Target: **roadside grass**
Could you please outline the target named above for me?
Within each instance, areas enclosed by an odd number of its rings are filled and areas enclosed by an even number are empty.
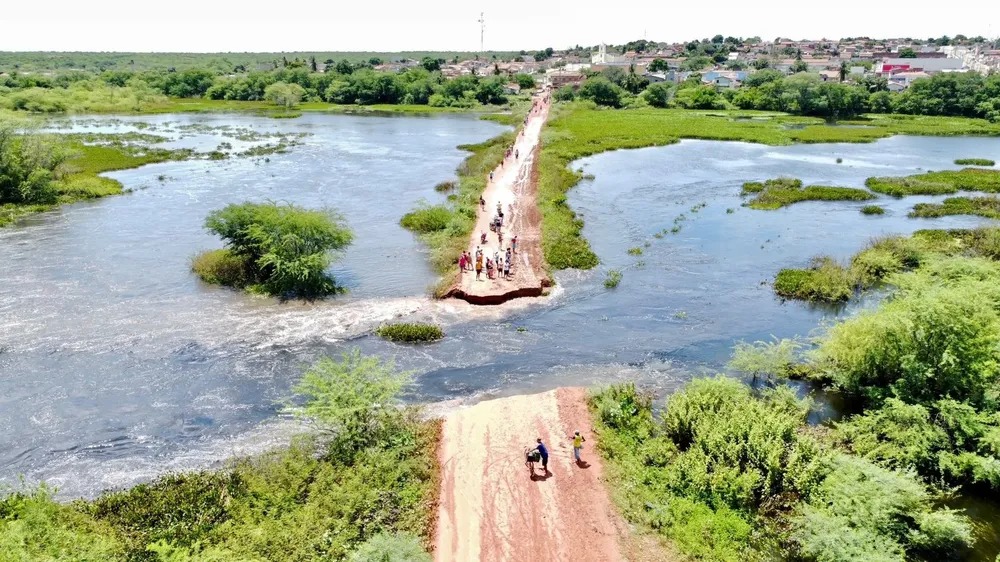
[[[898,198],[909,195],[936,195],[953,194],[959,191],[976,191],[993,193],[1000,192],[1000,170],[994,170],[979,168],[965,168],[961,170],[951,170],[932,172],[902,177],[871,177],[866,180],[865,185],[874,192],[885,194]]]
[[[811,186],[803,187],[801,180],[790,178],[768,179],[764,182],[750,182],[744,183],[741,195],[756,194],[746,205],[752,209],[763,210],[773,210],[802,201],[827,201],[844,200],[861,201],[873,199],[877,197],[863,189],[840,187],[818,186]]]
[[[431,342],[439,340],[444,337],[444,332],[440,327],[432,324],[420,323],[392,323],[383,325],[376,329],[375,333],[380,337],[390,341],[408,343]]]
[[[979,158],[964,158],[962,159],[957,159],[953,162],[957,165],[976,166],[994,166],[995,162],[994,160]]]
[[[942,203],[920,203],[915,205],[908,216],[914,218],[931,218],[955,215],[972,215],[995,219],[1000,219],[1000,198],[993,196],[983,197],[954,197],[945,199]]]

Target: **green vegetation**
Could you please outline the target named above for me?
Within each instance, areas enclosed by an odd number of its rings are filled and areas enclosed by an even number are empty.
[[[801,559],[806,560],[936,560],[960,550],[972,542],[970,522],[957,512],[936,508],[936,495],[909,474],[882,467],[821,440],[806,428],[809,403],[798,400],[791,388],[768,389],[757,395],[737,380],[720,378],[696,380],[670,398],[659,420],[654,417],[651,397],[636,390],[633,384],[616,385],[591,396],[590,405],[600,437],[599,451],[605,456],[614,498],[629,521],[651,528],[669,538],[685,555],[709,560]]]
[[[406,560],[430,560],[420,543],[429,544],[437,497],[438,464],[435,452],[439,429],[438,422],[424,420],[415,407],[398,407],[399,396],[411,378],[372,357],[363,357],[355,350],[338,360],[322,359],[307,371],[295,389],[303,401],[297,413],[315,425],[318,432],[298,437],[290,446],[253,458],[235,460],[222,470],[172,474],[126,490],[105,493],[95,500],[62,504],[55,502],[48,487],[16,492],[0,499],[0,551],[4,560],[198,561],[257,561],[382,560],[385,553],[410,555]]]
[[[616,288],[619,284],[623,276],[621,271],[617,269],[612,269],[607,272],[605,279],[603,283],[605,288],[610,289]]]
[[[352,242],[353,234],[333,211],[316,211],[303,209],[294,205],[280,205],[276,203],[244,203],[233,204],[209,214],[205,222],[205,228],[225,239],[227,249],[210,251],[195,258],[192,268],[203,280],[278,296],[311,298],[332,294],[338,290],[333,278],[326,272],[331,260],[330,252],[343,249]]]
[[[643,254],[643,249],[644,248],[636,246],[638,247],[633,247],[628,249],[627,252],[630,255],[638,256]]]
[[[836,200],[846,200],[861,201],[876,198],[870,193],[861,189],[839,187],[813,186],[803,187],[801,180],[789,178],[768,179],[764,183],[756,182],[748,182],[743,184],[742,195],[757,194],[745,205],[751,208],[761,210],[774,210],[800,201],[823,200],[827,201]]]
[[[866,186],[873,191],[889,195],[897,198],[909,195],[933,195],[952,194],[958,191],[978,191],[995,193],[1000,191],[1000,170],[993,170],[978,168],[967,168],[960,170],[954,170],[931,172],[903,177],[874,177],[866,179]]]
[[[376,331],[377,335],[389,341],[410,343],[423,342],[430,342],[439,340],[444,337],[444,333],[440,327],[432,324],[420,323],[392,323],[380,326]]]
[[[860,210],[861,213],[867,215],[881,215],[885,213],[885,209],[878,205],[864,205]]]
[[[808,269],[783,269],[778,272],[774,282],[774,289],[777,294],[783,297],[814,301],[824,301],[828,302],[845,301],[855,294],[855,281],[850,271],[839,264],[832,258],[825,256],[815,257]]]
[[[995,166],[995,161],[989,159],[977,158],[965,158],[963,159],[957,159],[953,162],[957,165],[976,166]]]
[[[985,197],[959,197],[947,198],[941,203],[922,203],[916,204],[908,215],[912,217],[931,218],[952,215],[975,215],[995,219],[1000,218],[1000,199],[995,196],[987,196]]]

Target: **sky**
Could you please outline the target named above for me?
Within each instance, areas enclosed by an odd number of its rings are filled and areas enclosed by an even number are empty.
[[[637,39],[679,41],[723,35],[739,37],[833,39],[853,36],[925,38],[959,34],[993,37],[1000,33],[1000,0],[972,0],[959,4],[876,3],[869,0],[841,0],[837,2],[763,3],[746,0],[714,0],[709,3],[635,0],[622,2],[588,0],[528,2],[483,2],[475,0],[383,0],[378,2],[222,0],[171,0],[167,3],[130,0],[39,0],[7,2],[0,13],[0,51],[236,52],[351,51],[479,51],[480,41],[479,15],[485,11],[485,48],[490,51],[570,47],[574,45],[618,44]]]

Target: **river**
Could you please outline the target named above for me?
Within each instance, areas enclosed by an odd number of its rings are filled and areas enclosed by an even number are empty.
[[[307,134],[287,153],[258,158],[169,162],[108,174],[136,191],[122,196],[66,206],[0,230],[0,428],[0,482],[45,480],[59,486],[62,497],[92,496],[104,489],[130,485],[166,471],[211,466],[232,455],[256,452],[283,441],[297,427],[280,412],[303,367],[319,356],[358,347],[418,373],[413,398],[446,407],[460,400],[634,379],[665,393],[697,375],[721,371],[734,341],[811,335],[831,320],[872,304],[872,298],[836,308],[778,300],[768,284],[779,268],[805,265],[817,253],[847,258],[874,236],[983,224],[977,218],[907,219],[912,204],[941,198],[880,199],[885,216],[863,216],[855,202],[806,202],[773,212],[741,208],[740,184],[782,175],[828,185],[861,186],[866,177],[951,168],[956,157],[1000,157],[1000,139],[894,137],[871,144],[774,146],[690,140],[666,147],[610,152],[573,163],[592,176],[571,192],[569,202],[586,219],[584,233],[603,262],[596,270],[559,272],[554,294],[545,301],[521,301],[507,308],[474,308],[459,302],[433,302],[425,295],[436,280],[420,244],[397,224],[400,216],[420,201],[441,202],[432,186],[451,178],[465,154],[455,146],[487,139],[505,128],[466,116],[390,117],[308,114],[290,121],[243,115],[169,116],[71,121],[69,131],[127,131],[141,122],[163,129],[198,131],[168,144],[207,150],[231,138],[222,127]],[[357,239],[332,269],[349,293],[319,303],[282,303],[203,284],[188,270],[192,255],[221,243],[201,228],[206,213],[233,202],[268,199],[336,208],[354,229]],[[381,322],[399,318],[440,322],[449,337],[436,345],[411,347],[387,343],[370,334]],[[603,288],[604,272],[621,268],[624,278],[616,290]],[[641,257],[626,253],[638,245]]]

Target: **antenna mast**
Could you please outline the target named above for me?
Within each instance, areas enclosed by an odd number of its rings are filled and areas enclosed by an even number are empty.
[[[480,23],[481,31],[481,35],[480,54],[483,55],[484,53],[484,41],[485,23],[485,19],[484,14],[485,13],[481,12],[479,20],[476,20]]]

